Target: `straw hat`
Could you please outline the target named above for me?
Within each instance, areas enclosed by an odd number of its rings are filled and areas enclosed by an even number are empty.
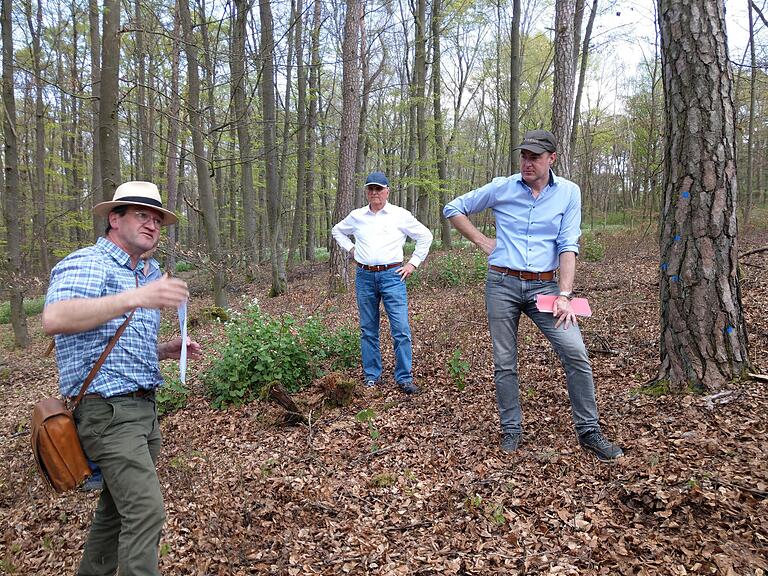
[[[162,226],[174,224],[178,222],[177,216],[172,212],[163,208],[160,194],[157,186],[153,183],[142,181],[130,181],[122,184],[116,188],[112,201],[102,202],[93,207],[93,213],[98,216],[106,217],[112,209],[118,206],[130,205],[151,208],[160,212],[164,215]]]

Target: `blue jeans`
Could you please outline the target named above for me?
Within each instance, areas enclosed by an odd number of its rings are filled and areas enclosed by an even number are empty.
[[[594,386],[590,362],[578,325],[571,325],[568,329],[556,328],[553,314],[537,311],[535,294],[556,294],[559,290],[556,281],[523,280],[489,269],[486,284],[486,303],[489,325],[493,343],[494,369],[497,402],[502,433],[521,433],[523,420],[519,392],[517,341],[519,321],[522,312],[530,317],[554,347],[565,370],[572,415],[577,434],[581,435],[590,430],[599,430],[599,416],[595,398]]]
[[[364,270],[357,266],[356,281],[356,294],[361,334],[361,352],[364,375],[366,380],[379,381],[382,371],[382,366],[379,337],[380,313],[379,306],[382,301],[389,320],[395,356],[395,381],[399,384],[412,382],[412,339],[408,319],[408,310],[406,285],[394,268],[377,272]]]

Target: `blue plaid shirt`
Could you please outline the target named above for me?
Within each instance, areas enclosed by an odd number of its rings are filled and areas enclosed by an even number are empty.
[[[144,271],[145,261],[140,260],[135,270],[131,269],[130,256],[106,238],[99,238],[96,244],[73,252],[53,267],[45,304],[63,300],[96,298],[117,294],[136,287],[136,277],[140,287],[161,277],[158,263],[152,258],[149,262],[150,272],[146,277]],[[133,392],[139,389],[154,389],[162,384],[157,351],[157,337],[160,320],[160,310],[138,308],[122,335],[88,388],[87,393],[97,393],[104,397],[108,397]],[[83,382],[112,337],[128,314],[125,314],[93,329],[75,334],[60,334],[55,337],[57,362],[60,374],[60,390],[63,397],[76,396]]]

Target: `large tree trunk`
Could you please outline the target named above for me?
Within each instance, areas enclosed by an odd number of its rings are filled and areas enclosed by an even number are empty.
[[[120,20],[120,0],[104,0],[103,19],[102,62],[101,69],[99,119],[99,136],[102,182],[102,195],[104,199],[111,200],[117,187],[121,182],[118,111],[119,82],[118,84],[120,44],[119,34]]]
[[[225,309],[228,305],[227,295],[225,289],[225,279],[217,214],[211,185],[210,168],[202,134],[202,116],[199,108],[200,100],[200,88],[199,67],[195,44],[192,37],[192,24],[188,3],[182,0],[178,4],[188,70],[188,110],[198,184],[201,211],[203,217],[212,270],[215,304]]]
[[[4,213],[6,226],[8,258],[6,267],[7,273],[5,282],[10,302],[10,317],[16,346],[26,348],[30,342],[23,305],[21,239],[22,216],[20,199],[21,195],[19,184],[18,150],[16,126],[16,112],[14,88],[12,13],[12,0],[2,0],[2,12],[0,17],[2,29],[2,95],[4,108],[3,121],[4,150],[5,154],[5,200]]]
[[[659,0],[659,24],[662,41],[662,64],[665,92],[665,123],[664,190],[660,236],[661,361],[659,379],[668,382],[672,389],[716,390],[745,374],[750,365],[738,274],[736,200],[735,121],[732,73],[728,59],[723,4],[720,0]]]
[[[575,69],[574,50],[574,18],[576,6],[576,0],[556,0],[555,35],[554,40],[555,44],[552,131],[558,144],[558,159],[556,170],[561,176],[570,177],[571,169],[570,131],[572,126],[574,95]]]
[[[281,226],[281,212],[282,198],[278,170],[278,159],[276,137],[276,127],[277,119],[274,80],[275,76],[274,63],[274,31],[271,7],[269,0],[259,0],[259,7],[261,26],[261,45],[260,52],[262,67],[260,87],[263,116],[263,139],[265,167],[267,213],[270,233],[270,259],[272,275],[271,297],[286,293],[287,286]]]
[[[244,248],[247,262],[259,263],[259,256],[257,232],[256,202],[253,178],[253,165],[249,127],[250,122],[249,109],[246,97],[245,50],[245,43],[249,3],[245,0],[235,0],[235,11],[233,29],[231,62],[233,103],[237,133],[240,163],[240,182],[243,212]]]
[[[359,31],[359,23],[358,0],[346,0],[346,11],[342,53],[343,61],[341,139],[337,182],[338,188],[332,220],[334,224],[345,218],[351,209],[355,179],[354,170],[355,166],[360,108],[359,92],[360,94],[358,63]],[[349,282],[346,264],[346,256],[336,242],[330,242],[330,261],[329,290],[330,294],[346,291]]]

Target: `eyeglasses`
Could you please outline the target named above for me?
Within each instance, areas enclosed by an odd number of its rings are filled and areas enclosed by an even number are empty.
[[[140,210],[136,210],[131,212],[138,221],[143,225],[145,225],[151,220],[155,227],[160,228],[163,222],[163,218],[159,216]]]

